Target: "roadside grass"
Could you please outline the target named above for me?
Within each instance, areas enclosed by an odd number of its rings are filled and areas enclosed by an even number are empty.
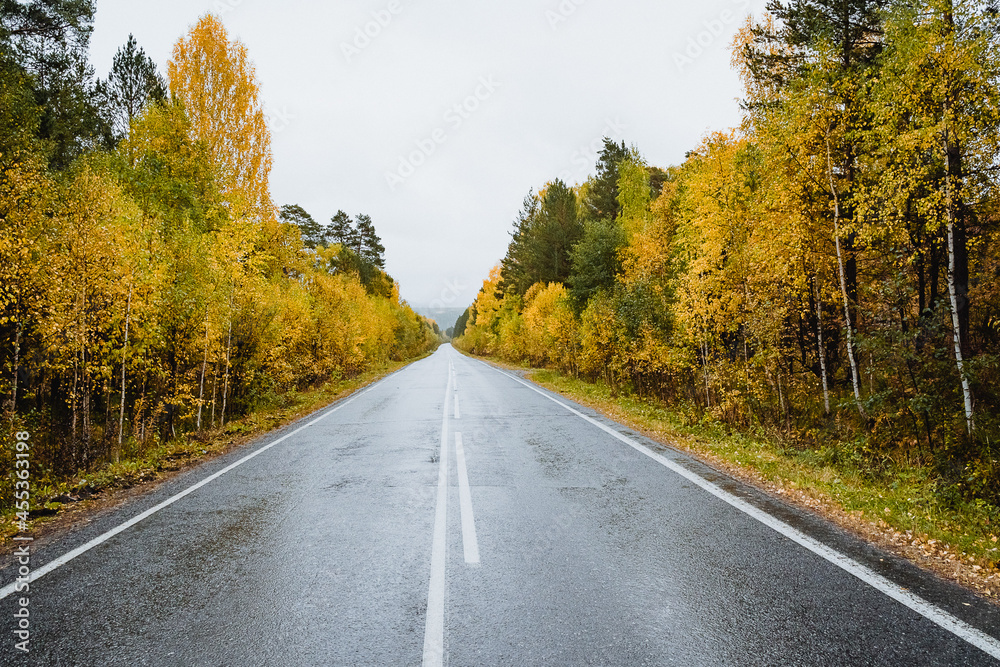
[[[831,444],[818,449],[798,448],[775,434],[763,431],[739,432],[711,419],[699,419],[662,403],[632,395],[614,395],[605,383],[591,383],[549,370],[529,371],[529,379],[663,442],[685,450],[737,476],[758,483],[778,495],[818,511],[844,525],[897,550],[927,566],[958,579],[995,598],[1000,590],[1000,574],[997,569],[1000,558],[1000,509],[982,501],[946,500],[939,495],[935,474],[926,468],[891,463],[876,475],[862,468],[852,458],[839,455]],[[968,576],[959,576],[954,566],[962,568]]]
[[[302,391],[290,391],[277,396],[273,404],[214,429],[189,433],[169,441],[139,450],[134,443],[126,443],[125,452],[132,455],[125,459],[110,463],[90,471],[81,471],[69,479],[53,480],[42,471],[39,479],[32,480],[32,505],[28,531],[42,527],[64,508],[105,492],[129,488],[164,477],[169,474],[246,444],[257,437],[323,408],[429,354],[402,362],[393,362],[379,369],[371,370],[353,378],[333,381]],[[0,540],[6,547],[19,532],[14,507],[9,507],[0,516]]]

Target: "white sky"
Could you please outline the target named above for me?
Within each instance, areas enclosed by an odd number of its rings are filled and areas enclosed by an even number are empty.
[[[510,227],[528,190],[560,176],[573,185],[592,173],[596,156],[591,150],[605,134],[637,146],[650,164],[663,167],[681,162],[707,132],[738,125],[740,84],[729,64],[731,38],[748,13],[761,15],[766,0],[705,0],[698,2],[639,0],[524,0],[445,2],[429,0],[173,0],[166,2],[99,0],[90,56],[99,76],[106,76],[114,54],[131,32],[164,73],[173,44],[205,13],[214,12],[247,47],[261,83],[263,100],[272,117],[274,160],[271,184],[275,204],[299,203],[323,224],[338,210],[371,215],[386,248],[387,271],[400,282],[402,296],[416,306],[463,307],[470,304],[490,268],[505,254]],[[391,186],[386,174],[403,174]]]

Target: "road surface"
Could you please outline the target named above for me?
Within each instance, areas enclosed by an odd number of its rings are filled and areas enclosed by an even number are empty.
[[[333,406],[171,480],[155,491],[31,552],[29,592],[12,592],[17,563],[2,570],[0,664],[125,666],[388,665],[1000,665],[1000,614],[995,606],[779,502],[587,410],[446,347]],[[17,649],[18,609],[28,595],[29,654]]]

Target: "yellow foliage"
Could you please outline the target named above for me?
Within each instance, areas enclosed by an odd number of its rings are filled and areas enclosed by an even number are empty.
[[[230,41],[221,20],[207,14],[191,29],[187,36],[177,42],[167,68],[171,94],[182,102],[192,124],[192,137],[207,144],[218,169],[223,191],[234,219],[249,218],[260,220],[272,219],[274,215],[269,189],[269,179],[272,163],[270,135],[259,95],[259,83],[245,46],[237,40]]]
[[[573,345],[572,338],[567,339],[568,332],[564,328],[565,309],[561,308],[568,300],[568,292],[562,283],[536,284],[525,294],[523,311],[524,329],[521,341],[521,354],[534,365],[543,365],[547,363],[561,361],[572,366],[573,353],[571,349]]]
[[[613,384],[612,369],[612,361],[620,355],[619,341],[621,334],[620,327],[610,300],[606,295],[599,295],[591,299],[581,316],[580,333],[581,350],[579,363],[580,369],[584,374],[595,377],[601,377]]]

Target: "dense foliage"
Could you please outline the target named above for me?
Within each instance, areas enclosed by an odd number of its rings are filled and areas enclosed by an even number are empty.
[[[33,435],[32,466],[56,477],[139,454],[153,445],[195,430],[219,426],[274,400],[281,393],[344,377],[425,352],[439,340],[432,325],[399,299],[397,286],[383,270],[383,249],[369,217],[359,215],[350,244],[307,226],[311,216],[295,205],[277,211],[269,194],[270,140],[252,66],[242,44],[229,40],[219,20],[207,15],[176,45],[165,81],[132,38],[120,51],[108,80],[94,81],[85,60],[93,3],[40,1],[4,4],[0,50],[0,385],[6,427],[29,428]],[[4,481],[13,467],[9,447],[4,447]]]
[[[872,473],[889,464],[930,466],[939,472],[943,492],[1000,500],[1000,419],[1000,227],[998,223],[997,159],[1000,154],[1000,55],[994,11],[984,3],[935,0],[913,4],[866,0],[772,2],[763,21],[747,23],[734,44],[733,60],[746,85],[744,122],[740,129],[708,135],[683,164],[664,171],[647,166],[638,151],[607,141],[595,176],[572,189],[576,214],[570,213],[566,185],[556,180],[527,198],[508,251],[455,331],[468,351],[549,366],[666,401],[739,427],[769,428],[833,458],[853,458]]]

